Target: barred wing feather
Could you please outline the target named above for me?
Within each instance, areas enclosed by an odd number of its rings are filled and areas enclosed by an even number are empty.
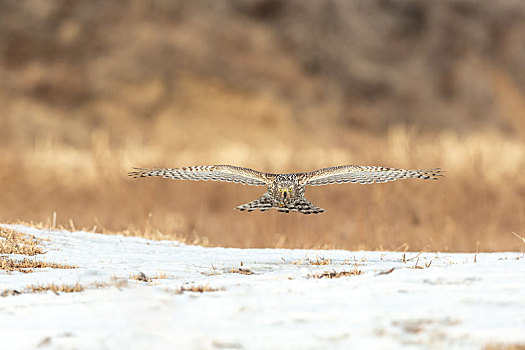
[[[273,174],[267,174],[256,171],[252,169],[239,167],[228,165],[213,165],[209,166],[196,166],[177,168],[166,168],[146,169],[136,168],[136,170],[127,174],[135,178],[142,177],[160,177],[174,179],[204,181],[210,180],[215,181],[232,182],[242,184],[253,185],[257,186],[262,185],[267,185],[270,179]]]
[[[358,183],[363,184],[380,183],[402,179],[414,178],[425,179],[437,179],[437,177],[442,176],[442,171],[438,168],[432,169],[410,170],[373,166],[367,166],[347,165],[328,168],[320,169],[310,173],[307,173],[305,185],[317,186],[322,185],[346,183]]]

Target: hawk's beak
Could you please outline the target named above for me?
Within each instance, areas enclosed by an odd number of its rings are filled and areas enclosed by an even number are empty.
[[[287,191],[283,191],[283,196],[285,200],[287,197]]]

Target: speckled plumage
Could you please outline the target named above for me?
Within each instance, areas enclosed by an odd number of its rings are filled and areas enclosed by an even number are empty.
[[[206,180],[229,182],[258,186],[267,185],[267,191],[263,196],[256,200],[236,207],[237,210],[250,212],[257,209],[264,211],[274,208],[281,212],[297,211],[304,214],[319,213],[326,211],[309,202],[304,196],[306,185],[314,186],[345,183],[358,183],[363,184],[380,183],[402,179],[414,178],[425,179],[437,179],[438,176],[442,176],[442,172],[439,168],[424,170],[408,170],[374,166],[365,166],[349,165],[326,168],[307,173],[280,174],[264,173],[252,169],[226,165],[213,165],[209,166],[198,166],[174,168],[142,169],[138,168],[128,174],[134,178],[154,176],[173,179]]]

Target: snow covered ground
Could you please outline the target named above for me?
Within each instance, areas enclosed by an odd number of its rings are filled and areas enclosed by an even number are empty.
[[[237,349],[404,348],[477,348],[497,344],[525,344],[525,258],[522,253],[453,254],[424,253],[415,258],[416,253],[359,251],[209,248],[185,245],[172,241],[150,241],[142,238],[114,236],[81,232],[51,231],[16,225],[3,225],[44,239],[43,246],[47,253],[33,258],[53,262],[77,265],[77,269],[40,269],[30,273],[0,271],[0,290],[27,290],[27,286],[53,283],[57,285],[80,283],[88,288],[80,293],[25,293],[0,298],[0,348],[5,349],[143,349]],[[336,278],[314,278],[326,272],[357,271],[363,274]],[[161,276],[166,278],[143,282],[129,278],[141,271],[148,277]],[[181,291],[181,288],[202,287],[219,290],[201,292]],[[93,282],[107,282],[107,287],[95,288]]]

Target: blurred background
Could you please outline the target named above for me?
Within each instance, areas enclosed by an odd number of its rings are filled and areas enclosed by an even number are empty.
[[[50,222],[76,229],[84,227],[100,232],[131,234],[221,246],[466,251],[522,250],[524,244],[511,233],[525,234],[525,3],[520,0],[481,1],[463,0],[394,1],[390,0],[231,0],[155,0],[145,1],[21,0],[0,2],[0,222]],[[131,167],[173,167],[229,163],[271,172],[311,171],[318,168],[344,164],[377,165],[401,168],[444,168],[448,173],[439,181],[405,181],[375,185],[337,185],[308,188],[306,197],[328,211],[316,216],[270,212],[239,213],[231,208],[259,197],[266,189],[222,183],[173,181],[158,178],[133,180],[125,176]]]

